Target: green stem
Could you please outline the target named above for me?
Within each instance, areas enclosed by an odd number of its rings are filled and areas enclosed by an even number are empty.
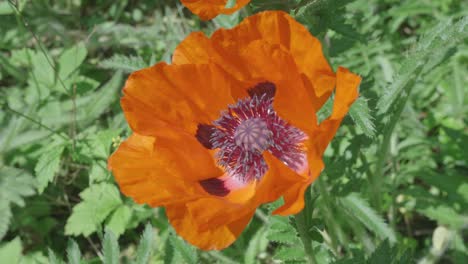
[[[400,97],[400,101],[396,103],[395,109],[387,126],[384,130],[384,133],[381,145],[377,150],[376,156],[377,154],[376,170],[374,174],[372,179],[373,185],[372,191],[373,201],[377,210],[377,211],[381,211],[381,193],[382,195],[381,187],[383,183],[384,170],[388,156],[389,149],[392,135],[396,126],[397,122],[402,114],[410,95],[410,89],[418,78],[424,68],[421,65],[415,72],[414,79],[404,86],[403,90],[407,93]]]
[[[308,260],[308,263],[312,264],[316,264],[317,262],[314,255],[311,240],[309,236],[308,235],[308,230],[306,221],[305,208],[302,211],[295,215],[295,220],[298,233],[304,246],[305,252],[307,256]]]
[[[24,118],[31,122],[36,124],[42,128],[43,128],[54,134],[59,136],[66,141],[70,140],[69,139],[69,138],[58,132],[49,127],[34,119],[20,112],[13,109],[7,104],[5,104],[6,109],[11,112]]]
[[[326,187],[324,178],[325,174],[322,174],[316,181],[315,185],[323,200],[324,207],[322,205],[324,215],[323,215],[326,219],[329,230],[331,241],[335,251],[338,252],[338,247],[337,243],[341,242],[345,248],[349,251],[349,239],[343,231],[340,225],[336,220],[336,216],[334,215],[334,211],[336,207],[336,202],[330,196]]]
[[[409,96],[405,96],[405,97],[401,99],[397,106],[396,112],[392,118],[387,129],[383,136],[382,143],[377,154],[376,172],[374,176],[373,193],[375,206],[378,212],[381,210],[381,190],[384,173],[384,170],[386,163],[388,155],[391,138],[392,135],[397,122],[403,111]]]

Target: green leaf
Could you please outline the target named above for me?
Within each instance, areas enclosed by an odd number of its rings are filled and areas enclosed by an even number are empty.
[[[36,182],[34,178],[29,174],[25,171],[10,167],[4,167],[0,167],[0,211],[2,212],[0,215],[0,240],[3,238],[8,230],[9,224],[12,216],[11,211],[11,202],[21,207],[25,206],[24,197],[33,195],[35,192]]]
[[[183,261],[188,264],[194,264],[198,263],[198,258],[196,249],[181,239],[175,236],[171,236],[170,238],[170,242],[174,249],[175,253],[182,257]]]
[[[5,243],[0,246],[0,260],[4,263],[19,263],[20,260],[22,256],[21,251],[22,253],[22,248],[21,241],[19,237],[16,237],[16,238],[9,242]]]
[[[58,59],[59,72],[59,76],[63,81],[67,78],[82,64],[86,57],[87,51],[84,42],[80,42],[68,49],[67,49],[62,53]]]
[[[465,17],[456,23],[449,21],[443,21],[426,33],[420,40],[417,47],[408,57],[403,63],[394,80],[395,80],[386,91],[377,104],[379,109],[380,114],[386,113],[401,95],[403,91],[408,89],[408,84],[411,84],[421,71],[426,73],[447,58],[447,54],[451,49],[464,41],[468,36],[468,31],[464,29],[468,23],[468,17]]]
[[[12,215],[9,201],[5,199],[1,199],[0,202],[0,212],[2,212],[2,214],[0,216],[0,241],[2,240],[8,230]]]
[[[107,225],[108,230],[109,229],[118,237],[125,232],[126,227],[129,222],[132,215],[132,213],[131,209],[127,206],[123,204],[122,204],[113,212],[111,216]]]
[[[68,264],[80,264],[81,258],[81,253],[77,243],[72,239],[71,238],[68,242],[67,251]]]
[[[416,208],[417,211],[438,222],[452,227],[456,229],[459,229],[465,226],[468,226],[468,214],[463,215],[456,212],[454,208],[444,205],[433,205],[423,208]]]
[[[61,156],[64,149],[64,145],[54,146],[50,147],[42,154],[37,163],[35,167],[35,172],[38,183],[38,193],[42,193],[47,186],[48,186],[49,182],[52,182],[54,178],[60,167]]]
[[[282,230],[271,231],[268,233],[267,238],[272,241],[285,244],[294,244],[299,242],[299,238],[298,238],[297,234],[293,228]]]
[[[96,161],[91,165],[91,169],[89,175],[89,183],[91,184],[101,182],[107,179],[109,175],[109,172],[106,167],[107,166],[105,161]]]
[[[87,236],[96,231],[101,223],[105,220],[107,216],[119,206],[122,202],[119,191],[114,185],[107,183],[101,183],[92,185],[79,194],[82,199],[82,201],[73,207],[72,215],[68,219],[65,228],[65,234],[70,235],[82,235]]]
[[[53,251],[49,248],[48,250],[48,254],[49,262],[51,264],[62,264],[64,263],[61,259],[57,257]]]
[[[223,14],[219,15],[212,20],[218,29],[219,28],[223,28],[230,29],[237,25],[240,21],[240,15],[239,17],[240,12],[236,12],[231,15],[225,15]]]
[[[343,208],[349,214],[355,217],[363,224],[381,238],[384,239],[388,239],[392,243],[396,243],[396,236],[394,232],[374,210],[370,206],[366,200],[362,199],[357,193],[353,193],[345,197],[340,199],[341,204]]]
[[[374,137],[375,135],[375,126],[373,122],[373,117],[371,116],[369,107],[368,107],[366,99],[361,95],[354,103],[351,107],[350,111],[350,115],[353,120],[359,128],[363,131],[366,136],[370,137]]]
[[[109,106],[118,99],[119,95],[119,90],[122,84],[122,72],[116,72],[111,79],[89,98],[85,105],[77,109],[77,115],[76,119],[83,124],[88,124],[93,122],[102,114],[109,109]]]
[[[249,241],[247,248],[245,251],[244,258],[244,262],[242,263],[249,264],[253,264],[257,263],[257,258],[260,253],[265,252],[269,242],[266,236],[267,234],[267,230],[268,230],[267,226],[264,226],[258,230],[255,234]]]
[[[306,256],[303,248],[302,245],[300,246],[290,247],[284,246],[280,248],[276,251],[274,255],[274,259],[280,260],[283,261],[289,261],[293,260],[297,261],[300,260],[304,260]]]
[[[280,216],[272,216],[270,220],[271,225],[268,231],[267,237],[269,240],[285,244],[292,244],[301,243],[298,235],[296,230],[289,222],[289,218]]]
[[[120,70],[126,73],[130,73],[139,70],[143,68],[148,67],[148,65],[141,57],[131,56],[127,56],[119,54],[114,54],[111,58],[107,59],[104,60],[99,63],[99,66],[105,69]]]
[[[14,8],[11,7],[8,1],[3,1],[5,2],[0,2],[0,15],[9,15],[14,13],[15,12]]]
[[[153,246],[153,229],[150,223],[147,223],[145,227],[144,231],[141,237],[139,245],[137,251],[137,255],[136,264],[147,264],[149,261],[152,252]]]
[[[104,130],[100,131],[93,136],[91,138],[91,143],[93,152],[93,156],[100,158],[105,159],[111,154],[110,151],[112,143],[112,140],[120,134],[120,130],[114,129],[106,129],[108,130]]]
[[[50,89],[54,87],[55,81],[55,72],[53,67],[53,63],[50,58],[46,53],[41,51],[31,54],[31,59],[32,73],[34,81],[42,85],[46,87],[44,88]]]
[[[118,244],[117,237],[113,234],[111,230],[107,229],[104,236],[103,247],[103,263],[106,264],[119,264],[120,252],[119,246]]]
[[[386,240],[381,243],[380,243],[379,247],[375,249],[375,250],[369,258],[368,263],[371,264],[391,263],[396,260],[397,255],[398,251],[397,253],[396,247],[391,248],[389,243],[388,240]]]

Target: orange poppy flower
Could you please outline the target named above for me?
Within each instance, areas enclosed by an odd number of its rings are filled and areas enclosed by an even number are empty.
[[[240,9],[246,5],[251,1],[249,0],[237,0],[235,5],[233,7],[227,8],[226,7],[228,0],[181,0],[182,3],[193,13],[199,16],[203,20],[209,20],[215,17],[220,14],[231,14]]]
[[[204,250],[225,248],[237,238],[251,219],[257,207],[284,197],[284,203],[273,214],[288,215],[298,213],[304,208],[304,191],[318,176],[324,167],[322,155],[357,96],[360,77],[341,67],[334,73],[324,57],[320,42],[301,25],[286,13],[277,11],[266,11],[247,18],[232,30],[220,29],[209,38],[202,33],[192,33],[175,49],[172,64],[160,63],[133,73],[126,82],[121,103],[127,120],[134,132],[109,159],[109,165],[122,192],[139,203],[165,207],[167,216],[177,233],[192,244]],[[318,124],[316,113],[334,91],[334,107],[329,118]]]

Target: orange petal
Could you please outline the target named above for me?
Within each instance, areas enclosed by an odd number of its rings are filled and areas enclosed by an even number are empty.
[[[220,176],[223,172],[217,168],[211,154],[198,143],[195,138],[186,134],[167,130],[162,132],[155,138],[134,134],[121,144],[115,153],[109,158],[108,165],[121,189],[124,194],[132,198],[138,203],[145,203],[154,207],[179,202],[183,202],[206,195],[198,184],[198,180]]]
[[[241,233],[247,225],[252,217],[255,211],[246,212],[244,215],[239,215],[232,222],[227,222],[223,225],[201,230],[198,222],[194,221],[193,217],[189,212],[184,204],[178,204],[174,205],[166,206],[166,213],[171,224],[179,235],[192,244],[204,250],[218,250],[223,249],[232,244]],[[205,204],[206,208],[210,208],[211,204]],[[216,208],[222,212],[225,208]],[[209,219],[205,220],[209,223]]]
[[[235,5],[230,8],[226,8],[226,3],[227,5],[228,0],[181,0],[182,3],[193,13],[199,16],[203,20],[209,20],[215,17],[220,14],[231,14],[238,10],[251,1],[249,0],[237,0]]]
[[[342,120],[349,110],[349,108],[358,96],[358,88],[361,78],[344,68],[340,67],[337,72],[337,85],[332,114],[327,120],[323,121],[320,125],[309,137],[309,139],[306,143],[307,154],[310,171],[310,176],[306,183],[298,183],[291,187],[284,195],[285,204],[273,212],[275,214],[286,215],[295,214],[302,210],[304,206],[304,193],[307,188],[320,174],[324,167],[322,159],[322,155],[329,143],[333,138]]]
[[[331,140],[332,140],[340,125],[342,120],[348,112],[351,105],[357,98],[359,94],[358,89],[361,79],[359,76],[340,66],[337,71],[337,77],[336,92],[335,94],[333,108],[331,116],[320,124],[318,128],[310,137],[313,141],[311,144],[310,148],[314,148],[314,153],[320,157],[323,153]]]
[[[157,130],[162,128],[175,130],[179,129],[194,135],[199,124],[210,123],[217,118],[222,110],[226,109],[227,105],[234,103],[230,93],[232,83],[227,75],[214,65],[167,65],[163,63],[137,71],[131,74],[124,87],[124,96],[121,101],[122,107],[129,124],[134,131],[143,135],[157,135]]]
[[[305,178],[289,168],[281,161],[268,152],[264,152],[263,156],[269,168],[267,172],[263,177],[258,184],[255,196],[255,203],[258,204],[266,203],[274,201],[281,197],[290,188],[296,184],[301,184],[307,181],[307,178]]]
[[[324,56],[320,41],[311,35],[306,28],[286,13],[281,11],[265,11],[246,18],[237,26],[231,29],[218,29],[210,39],[200,33],[191,34],[175,49],[173,60],[173,64],[194,63],[206,63],[212,60],[238,79],[245,78],[244,65],[238,61],[237,56],[242,52],[250,53],[252,61],[260,59],[260,55],[248,51],[247,47],[252,41],[260,40],[281,46],[291,54],[299,70],[303,74],[309,94],[315,106],[316,112],[321,107],[331,93],[335,85],[335,75]]]
[[[276,44],[272,45],[264,41],[257,40],[250,43],[244,51],[239,55],[245,70],[249,73],[247,79],[272,81],[276,86],[276,94],[274,98],[274,108],[281,117],[295,126],[306,132],[315,128],[317,121],[314,108],[309,96],[303,85],[302,80],[293,58],[290,53],[281,46]],[[241,97],[238,92],[232,91],[233,97]],[[252,60],[252,54],[254,54],[258,57]]]

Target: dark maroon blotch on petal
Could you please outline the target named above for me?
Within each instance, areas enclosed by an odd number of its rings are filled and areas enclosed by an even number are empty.
[[[261,82],[263,83],[259,83],[253,87],[249,89],[248,90],[248,94],[252,97],[256,95],[256,96],[260,97],[264,95],[265,95],[269,98],[273,98],[275,96],[276,88],[275,84],[270,82]]]
[[[224,181],[218,178],[211,178],[205,180],[199,181],[200,185],[202,186],[205,191],[212,195],[219,196],[223,197],[229,194],[230,190],[226,187]]]
[[[197,129],[196,136],[197,140],[205,147],[208,149],[213,149],[213,145],[210,141],[211,138],[213,133],[216,131],[216,127],[212,125],[203,124],[199,124]]]

